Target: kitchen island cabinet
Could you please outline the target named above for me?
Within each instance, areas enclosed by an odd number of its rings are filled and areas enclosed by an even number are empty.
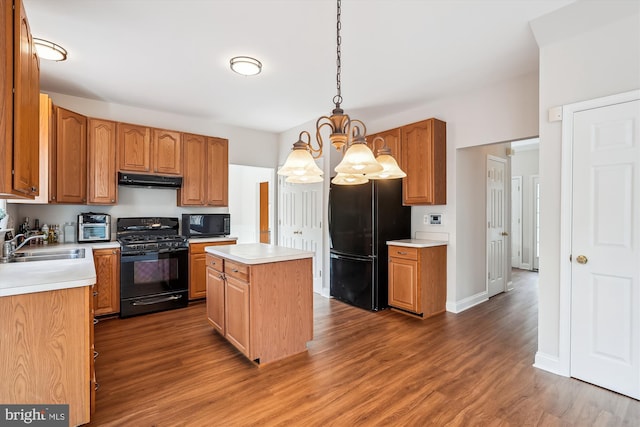
[[[407,239],[387,242],[389,263],[388,274],[388,303],[391,308],[399,310],[404,313],[417,316],[421,318],[426,318],[445,312],[446,300],[446,285],[447,251],[446,242],[412,239]]]
[[[222,246],[210,246],[205,249],[207,253],[207,314],[210,324],[250,360],[262,365],[306,351],[306,343],[313,338],[312,261],[312,252],[257,243]]]

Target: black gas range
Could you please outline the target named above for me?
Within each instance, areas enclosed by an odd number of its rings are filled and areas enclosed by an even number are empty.
[[[186,239],[178,233],[179,229],[179,218],[161,217],[131,217],[129,218],[118,218],[116,236],[121,248],[121,262],[120,293],[121,297],[120,318],[184,307],[188,306],[188,245]]]

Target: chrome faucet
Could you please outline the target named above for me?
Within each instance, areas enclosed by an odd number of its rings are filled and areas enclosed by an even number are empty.
[[[0,257],[0,262],[5,263],[20,249],[28,242],[32,240],[40,238],[41,239],[45,237],[44,235],[34,235],[25,239],[23,242],[14,249],[13,245],[18,238],[24,236],[24,234],[18,234],[13,239],[4,242],[3,247],[2,253],[2,257]]]

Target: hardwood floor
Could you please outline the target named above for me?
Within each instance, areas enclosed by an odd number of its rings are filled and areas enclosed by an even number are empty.
[[[490,301],[456,315],[447,313],[423,321],[387,310],[372,313],[317,296],[314,300],[314,340],[308,344],[308,352],[266,366],[256,367],[207,325],[204,303],[191,304],[188,308],[134,318],[102,320],[95,328],[96,349],[101,353],[96,362],[97,378],[100,385],[92,426],[366,426],[485,425],[490,426],[559,425],[640,426],[640,402],[579,381],[554,375],[532,367],[537,344],[537,273],[514,271],[514,291],[493,297]]]

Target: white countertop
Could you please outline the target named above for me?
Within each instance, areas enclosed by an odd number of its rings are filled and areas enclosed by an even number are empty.
[[[403,239],[399,240],[387,241],[387,245],[421,248],[448,245],[448,241],[438,240],[416,239]]]
[[[188,241],[190,243],[202,243],[219,242],[232,241],[236,241],[237,237],[228,236],[226,237],[218,237],[196,238],[189,238]]]
[[[80,247],[85,249],[85,257],[80,259],[56,260],[8,263],[4,264],[0,263],[0,297],[86,286],[90,286],[96,283],[96,275],[93,258],[92,248],[119,247],[118,242],[106,242],[104,243],[80,244],[56,244],[37,246],[26,246],[24,250],[35,251],[53,251],[63,249],[68,249]]]
[[[260,264],[308,258],[313,257],[313,252],[260,243],[245,243],[243,244],[216,246],[205,247],[205,251],[214,255],[245,264]]]

